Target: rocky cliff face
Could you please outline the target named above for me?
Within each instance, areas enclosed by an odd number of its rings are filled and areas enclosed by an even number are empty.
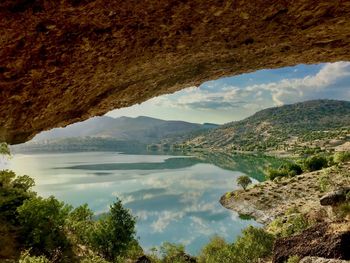
[[[318,224],[313,227],[306,230],[302,233],[298,235],[286,238],[277,239],[274,245],[273,263],[281,263],[286,262],[291,255],[296,255],[300,257],[313,256],[331,259],[350,260],[350,226],[347,221],[346,223]],[[310,261],[304,260],[304,262],[318,262],[316,261]]]
[[[350,5],[348,1],[297,0],[293,1],[277,0],[272,3],[264,0],[250,1],[245,0],[235,1],[167,0],[162,1],[150,0],[141,1],[71,0],[46,1],[42,0],[5,0],[0,2],[0,139],[12,143],[24,142],[42,130],[62,126],[97,115],[101,115],[112,109],[128,106],[165,93],[169,93],[190,86],[197,85],[206,80],[262,69],[294,65],[300,63],[313,63],[329,61],[350,60]]]

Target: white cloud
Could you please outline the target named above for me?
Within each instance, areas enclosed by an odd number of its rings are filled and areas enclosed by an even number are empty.
[[[154,232],[163,232],[168,225],[173,221],[176,221],[182,218],[185,214],[184,212],[162,211],[164,212],[159,213],[158,219],[151,224],[151,226]]]
[[[311,99],[324,98],[330,95],[334,98],[338,94],[339,99],[345,99],[349,99],[349,86],[336,91],[339,93],[334,94],[334,88],[337,83],[345,78],[350,77],[350,62],[338,62],[325,64],[316,75],[309,75],[302,78],[284,79],[276,82],[272,82],[250,85],[242,87],[215,84],[215,80],[206,84],[205,89],[197,88],[191,88],[182,93],[175,98],[170,96],[166,96],[159,100],[158,103],[171,107],[199,109],[225,110],[241,108],[255,110],[263,108],[297,102],[298,101]],[[344,98],[344,93],[347,97]]]
[[[334,84],[346,77],[350,77],[350,62],[337,62],[330,64],[326,64],[316,75],[312,76],[309,75],[303,78],[291,79],[284,79],[278,82],[274,82],[266,84],[254,85],[246,87],[246,91],[254,92],[258,93],[262,95],[264,91],[271,94],[272,99],[275,105],[282,105],[286,103],[292,103],[304,98],[309,99],[312,95],[316,98],[320,91],[334,88]]]

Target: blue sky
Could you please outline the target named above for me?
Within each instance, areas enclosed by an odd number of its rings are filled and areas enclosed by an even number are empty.
[[[169,120],[182,120],[201,123],[205,122],[224,123],[245,118],[258,111],[265,108],[309,100],[316,99],[329,99],[350,100],[350,62],[338,62],[313,65],[300,65],[276,69],[262,70],[247,74],[243,74],[238,76],[228,77],[206,82],[197,87],[190,87],[175,93],[154,98],[141,104],[122,109],[113,110],[106,115],[114,117],[127,116],[133,117],[140,116],[147,116]]]

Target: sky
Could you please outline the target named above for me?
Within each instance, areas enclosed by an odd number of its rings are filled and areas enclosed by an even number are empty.
[[[239,75],[206,82],[197,87],[189,87],[175,93],[154,98],[143,103],[126,108],[114,110],[105,115],[113,117],[127,116],[131,117],[146,116],[168,120],[182,120],[191,122],[202,123],[208,122],[221,124],[242,119],[249,116],[262,109],[298,102],[316,99],[327,99],[350,100],[350,62],[338,62],[334,63],[326,63],[314,65],[300,65],[285,68],[260,70],[252,73]]]

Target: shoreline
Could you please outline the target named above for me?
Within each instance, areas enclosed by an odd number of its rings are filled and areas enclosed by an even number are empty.
[[[334,191],[338,188],[349,184],[350,178],[346,177],[350,170],[350,161],[337,168],[333,166],[322,170],[306,173],[290,178],[281,178],[277,180],[260,182],[245,190],[238,190],[226,193],[222,195],[219,201],[221,205],[227,209],[232,210],[240,214],[253,217],[258,222],[267,225],[277,218],[286,216],[286,213],[294,209],[301,213],[306,214],[307,217],[314,220],[332,221],[334,218],[331,207],[320,206],[320,198],[328,192]],[[327,191],[321,191],[319,184],[319,178],[327,174],[332,179],[332,183]]]

